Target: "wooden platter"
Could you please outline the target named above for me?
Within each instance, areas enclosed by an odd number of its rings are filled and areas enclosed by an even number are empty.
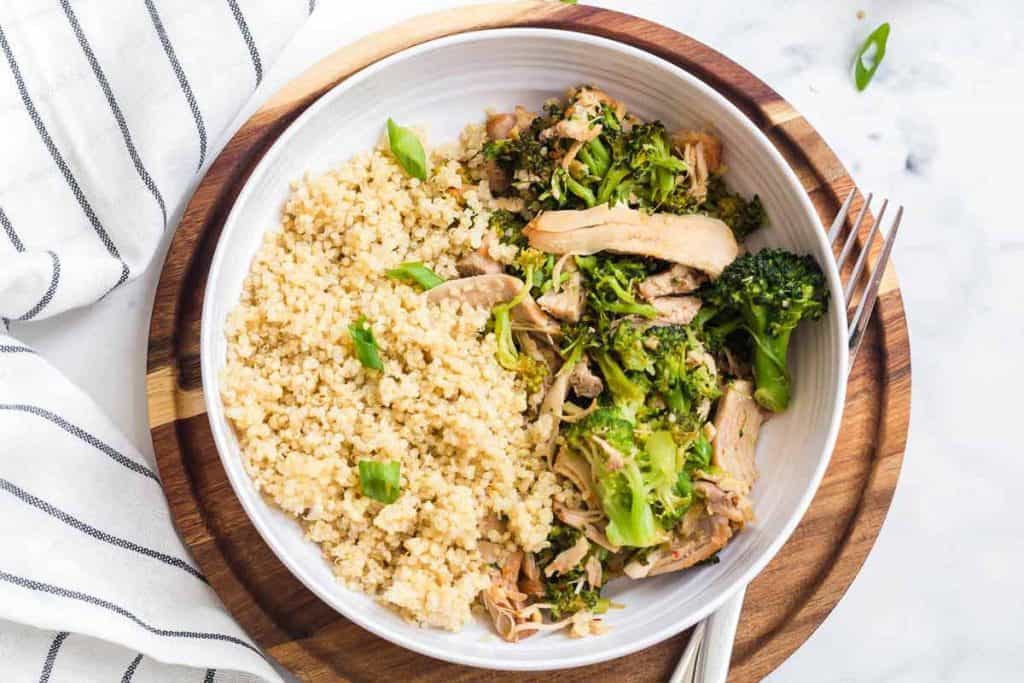
[[[465,31],[503,27],[548,27],[600,35],[644,49],[686,69],[722,92],[759,125],[791,164],[827,226],[854,183],[837,158],[807,121],[766,84],[706,45],[652,22],[608,10],[533,0],[469,7],[417,18],[338,50],[281,90],[238,131],[213,164],[187,208],[170,249],[155,298],[148,350],[147,385],[150,425],[159,468],[177,527],[215,590],[253,639],[300,679],[314,681],[415,680],[440,681],[531,680],[537,676],[486,672],[433,660],[392,645],[347,621],[308,591],[275,557],[250,523],[227,481],[211,436],[202,397],[199,355],[199,329],[206,274],[224,219],[253,166],[283,129],[326,90],[375,60],[424,41]],[[893,268],[885,275],[871,328],[851,378],[841,433],[829,469],[808,513],[786,545],[748,589],[734,649],[730,681],[759,681],[797,649],[827,616],[854,579],[877,536],[894,493],[905,448],[910,402],[910,352],[902,301]],[[559,673],[560,681],[662,681],[672,669],[689,635],[684,634],[620,660]]]

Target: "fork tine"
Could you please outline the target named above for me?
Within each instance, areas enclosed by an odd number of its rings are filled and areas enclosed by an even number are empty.
[[[854,361],[862,343],[864,335],[876,302],[881,281],[889,260],[903,214],[903,207],[899,206],[894,221],[887,235],[880,255],[876,263],[872,276],[850,324],[851,332],[849,343],[849,358],[848,369],[852,372]]]
[[[856,193],[856,189],[853,189],[848,195],[838,212],[831,227],[828,232],[828,240],[830,245],[834,245],[840,233]]]
[[[884,217],[888,204],[888,199],[885,199],[877,216],[866,238],[863,246],[844,290],[844,298],[847,306],[848,306],[866,262],[872,244]]]
[[[852,250],[856,244],[856,238],[859,233],[860,227],[873,198],[873,194],[869,193],[862,206],[847,236],[843,247],[836,261],[837,268],[841,270]]]

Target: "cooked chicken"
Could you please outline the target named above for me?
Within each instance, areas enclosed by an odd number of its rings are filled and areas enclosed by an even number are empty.
[[[576,543],[571,547],[561,552],[545,567],[544,572],[545,576],[550,577],[556,574],[566,574],[577,566],[583,559],[589,550],[590,546],[588,541],[584,536],[580,536]]]
[[[533,553],[526,553],[524,556],[521,569],[521,575],[518,584],[519,591],[530,596],[539,596],[544,595],[545,591],[544,585],[540,578],[540,571]]]
[[[705,516],[701,518],[701,531],[681,539],[674,539],[667,552],[653,563],[648,575],[653,576],[685,569],[709,558],[723,548],[733,535],[733,530],[725,516]]]
[[[489,189],[492,193],[502,193],[508,190],[511,185],[512,177],[495,159],[488,159],[484,167]]]
[[[731,230],[720,220],[701,215],[649,214],[620,205],[612,208],[603,205],[580,211],[546,211],[535,218],[523,229],[531,246],[549,253],[591,254],[603,251],[650,256],[696,268],[716,277],[738,255],[738,246]]]
[[[517,125],[517,118],[515,114],[507,113],[496,113],[488,115],[486,123],[486,131],[489,139],[493,141],[508,138]]]
[[[704,501],[705,506],[711,515],[724,517],[734,524],[741,528],[753,517],[752,506],[746,496],[736,491],[726,491],[716,483],[708,480],[698,480],[694,485],[694,490]]]
[[[582,284],[582,275],[577,271],[573,271],[566,282],[562,284],[558,291],[552,290],[542,295],[537,299],[537,303],[541,308],[552,316],[565,322],[576,323],[581,319],[584,310],[585,294]]]
[[[586,359],[581,359],[574,367],[570,375],[570,384],[574,393],[578,396],[586,398],[595,398],[603,391],[603,383],[600,377],[593,373]]]
[[[652,299],[650,303],[659,312],[659,317],[652,322],[656,325],[685,325],[691,322],[700,310],[702,300],[693,296],[667,296]]]
[[[528,634],[528,628],[521,628],[529,622],[540,622],[541,618],[535,609],[525,607],[526,595],[518,590],[516,583],[524,553],[516,552],[508,557],[500,571],[492,571],[490,586],[481,593],[482,601],[492,619],[497,633],[507,641],[514,642]]]
[[[598,509],[599,503],[595,491],[591,469],[589,464],[583,456],[566,448],[561,448],[557,453],[551,470],[567,479],[579,490],[582,498],[592,509]]]
[[[428,300],[435,303],[449,299],[455,299],[476,307],[491,308],[498,304],[512,300],[524,288],[524,283],[514,276],[498,273],[449,280],[427,292]],[[559,324],[547,316],[537,305],[531,296],[527,295],[524,301],[512,309],[512,318],[517,322],[534,330],[554,335],[560,332]]]
[[[713,448],[712,463],[718,468],[725,471],[741,484],[741,493],[748,493],[757,477],[755,458],[756,443],[763,417],[759,407],[753,399],[753,383],[746,380],[738,380],[727,386],[719,402],[713,423],[715,428],[715,437],[712,443]]]
[[[673,295],[688,294],[697,290],[708,279],[700,271],[681,264],[673,264],[668,270],[648,277],[638,285],[638,291],[645,299],[650,300],[660,297]]]
[[[621,469],[625,465],[623,454],[617,449],[612,446],[602,438],[598,436],[591,437],[595,443],[597,443],[605,454],[607,459],[606,463],[608,470],[613,471]]]
[[[541,454],[547,463],[551,463],[554,456],[563,407],[568,390],[571,372],[563,368],[554,378],[540,407],[539,418],[549,417],[550,421],[550,431],[547,438],[543,443]]]
[[[553,505],[553,510],[558,519],[569,526],[583,531],[585,536],[592,542],[613,553],[618,552],[621,548],[608,540],[605,531],[607,524],[607,519],[602,511],[598,508],[587,510],[569,508],[557,501]],[[589,467],[584,463],[587,469],[586,475],[589,480]],[[596,505],[596,500],[590,503]]]
[[[479,275],[495,274],[503,272],[503,268],[501,264],[493,259],[487,254],[486,250],[481,249],[470,253],[463,257],[456,265],[457,270],[462,277],[469,277]]]
[[[722,150],[722,142],[717,136],[706,132],[684,130],[676,133],[671,136],[672,143],[680,150],[684,152],[688,146],[695,148],[700,144],[708,173],[714,174],[721,169]]]
[[[545,386],[550,386],[551,379],[557,373],[561,366],[562,360],[556,348],[551,343],[535,334],[523,331],[516,331],[515,336],[520,349],[530,357],[544,364],[548,370],[548,375],[545,382]]]
[[[585,564],[585,574],[588,582],[593,588],[598,588],[602,585],[603,579],[603,573],[600,560],[595,555],[591,555],[587,560]]]

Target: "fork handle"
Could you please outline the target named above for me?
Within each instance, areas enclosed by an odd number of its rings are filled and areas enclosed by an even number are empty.
[[[705,641],[698,664],[699,668],[694,678],[695,683],[726,683],[734,642],[745,594],[745,586],[739,590],[715,612],[707,618],[707,628],[704,635]]]

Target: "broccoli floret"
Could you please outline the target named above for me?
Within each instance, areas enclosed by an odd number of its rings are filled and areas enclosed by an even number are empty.
[[[739,194],[729,192],[721,178],[715,177],[709,182],[708,195],[705,203],[704,212],[725,222],[732,230],[738,240],[742,240],[750,234],[761,227],[766,221],[766,213],[760,199],[756,194],[749,202]]]
[[[829,292],[824,275],[815,260],[809,256],[800,256],[781,249],[767,249],[757,253],[741,256],[726,268],[718,279],[705,286],[700,293],[703,300],[712,307],[709,321],[713,326],[721,315],[728,323],[737,324],[729,318],[738,319],[752,341],[752,364],[756,386],[755,399],[762,407],[774,412],[782,411],[788,406],[790,398],[790,382],[787,361],[788,346],[792,332],[802,320],[817,320],[827,311]]]
[[[687,169],[686,163],[672,153],[672,148],[663,124],[655,122],[634,126],[628,135],[627,142],[628,156],[628,166],[637,182],[632,190],[643,202],[647,207],[656,208],[670,196],[677,185],[678,176]]]
[[[690,361],[690,352],[703,352],[703,348],[693,328],[682,326],[653,327],[646,331],[643,346],[648,349],[653,361],[653,385],[662,397],[675,419],[692,423],[692,413],[702,399],[714,400],[720,396],[717,374],[704,363]]]
[[[611,338],[611,347],[618,355],[625,369],[632,371],[652,373],[654,369],[652,356],[649,349],[644,346],[645,334],[645,328],[623,319],[616,327]]]
[[[588,314],[596,318],[595,326],[602,334],[608,331],[613,316],[636,315],[648,318],[656,318],[658,314],[657,310],[649,304],[638,301],[634,293],[635,285],[649,274],[650,266],[648,262],[635,257],[613,256],[601,253],[589,256],[575,256],[576,263],[584,275]]]
[[[648,497],[648,487],[638,461],[640,450],[634,438],[632,424],[616,408],[601,408],[580,422],[569,426],[565,436],[567,444],[586,458],[591,468],[602,507],[609,520],[606,532],[609,540],[617,545],[643,547],[659,543],[664,539],[664,532],[657,520]]]
[[[522,234],[526,223],[518,215],[506,210],[497,210],[492,213],[489,219],[488,226],[498,237],[501,242],[523,248],[528,245],[528,239]]]
[[[642,460],[642,469],[652,503],[652,510],[663,528],[670,529],[675,526],[692,503],[692,483],[686,471],[678,465],[678,447],[669,431],[657,431],[648,436]]]
[[[631,422],[635,421],[645,402],[651,386],[650,382],[647,377],[639,373],[627,374],[608,352],[602,349],[594,349],[589,353],[596,363],[604,379],[605,386],[610,394],[614,403]]]

